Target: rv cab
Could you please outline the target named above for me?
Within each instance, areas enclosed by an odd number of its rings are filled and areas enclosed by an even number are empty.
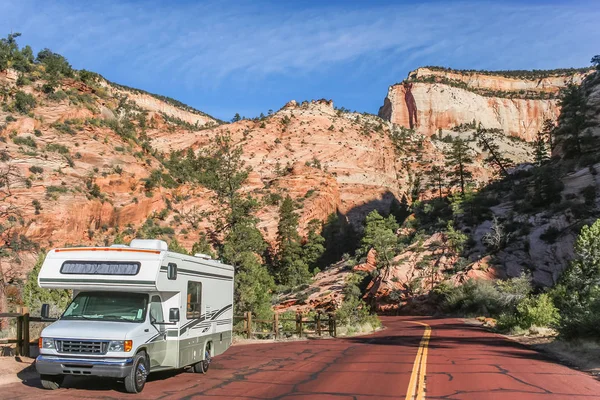
[[[205,255],[191,256],[170,252],[165,241],[136,239],[128,246],[73,248],[55,249],[49,252],[42,266],[38,279],[41,288],[73,289],[73,299],[59,319],[42,331],[39,344],[40,354],[35,363],[45,388],[54,389],[60,387],[66,375],[111,377],[124,380],[127,392],[138,393],[143,389],[149,372],[190,367],[196,372],[206,373],[212,357],[223,353],[231,345],[233,312],[232,308],[234,269]],[[48,305],[43,305],[41,317],[48,317]]]

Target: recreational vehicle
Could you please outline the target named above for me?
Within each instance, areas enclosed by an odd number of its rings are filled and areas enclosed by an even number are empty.
[[[206,373],[212,357],[221,354],[231,345],[233,312],[232,308],[234,271],[232,267],[203,255],[190,256],[168,251],[165,241],[135,239],[127,246],[72,248],[54,249],[48,253],[39,274],[38,283],[41,288],[73,289],[73,299],[60,318],[44,329],[39,340],[40,354],[36,361],[36,367],[41,376],[42,385],[48,389],[58,389],[66,375],[111,377],[123,379],[127,392],[138,393],[143,389],[148,374],[155,371],[191,367],[194,372]],[[42,305],[42,317],[48,318],[49,305]]]

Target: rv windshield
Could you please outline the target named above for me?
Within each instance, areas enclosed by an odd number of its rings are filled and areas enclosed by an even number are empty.
[[[82,292],[77,295],[62,315],[61,319],[71,319],[111,321],[134,322],[143,322],[145,319],[148,298],[147,294],[131,293],[99,292]]]

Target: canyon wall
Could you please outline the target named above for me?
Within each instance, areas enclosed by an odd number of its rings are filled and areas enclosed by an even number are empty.
[[[528,141],[532,141],[546,119],[556,120],[560,111],[558,103],[558,91],[570,83],[580,84],[588,72],[576,72],[568,74],[544,75],[534,79],[535,72],[528,78],[517,78],[500,75],[425,68],[420,68],[411,72],[404,82],[390,86],[387,97],[379,111],[379,116],[396,124],[416,129],[420,133],[431,135],[442,129],[448,129],[475,121],[488,129],[502,129],[507,135],[515,136]]]

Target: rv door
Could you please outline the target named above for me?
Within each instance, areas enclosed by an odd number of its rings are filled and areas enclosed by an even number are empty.
[[[165,360],[167,344],[166,341],[166,328],[164,324],[163,309],[163,305],[160,296],[156,295],[152,295],[149,310],[150,321],[156,330],[155,335],[148,345],[148,351],[150,359],[150,367],[162,366]]]

